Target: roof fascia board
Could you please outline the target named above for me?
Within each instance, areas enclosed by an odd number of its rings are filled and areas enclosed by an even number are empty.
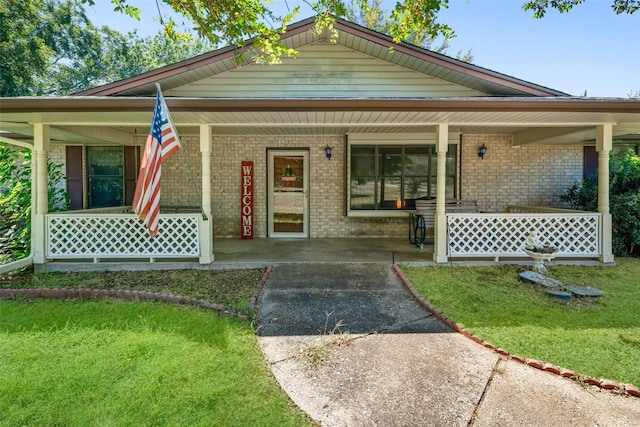
[[[640,101],[631,99],[581,98],[506,98],[464,98],[410,99],[330,99],[326,98],[310,99],[286,98],[273,99],[185,98],[164,98],[171,112],[237,112],[354,111],[399,111],[468,112],[566,112],[625,113],[640,114]],[[3,98],[0,107],[0,113],[93,112],[119,112],[148,111],[151,115],[156,97],[92,97],[27,97]]]
[[[298,98],[165,98],[168,107],[173,111],[231,112],[240,111],[429,111],[504,112],[583,112],[606,113],[640,113],[640,101],[631,99],[605,98],[498,98],[485,97],[481,98],[448,98],[414,99],[380,98],[370,99]],[[0,113],[43,112],[79,112],[152,111],[156,97],[16,97],[2,99],[0,106]]]

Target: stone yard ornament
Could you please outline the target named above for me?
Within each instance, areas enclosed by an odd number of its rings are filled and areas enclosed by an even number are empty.
[[[559,247],[542,245],[537,238],[537,234],[535,231],[531,231],[527,236],[524,251],[527,255],[533,258],[534,262],[533,268],[537,273],[544,274],[548,273],[544,265],[544,261],[551,261],[556,257],[559,251]]]
[[[519,277],[521,281],[535,284],[543,286],[547,295],[565,301],[569,301],[574,296],[588,299],[602,297],[605,293],[599,289],[587,286],[578,286],[567,284],[561,281],[530,270],[519,273]]]
[[[521,280],[530,283],[538,284],[545,287],[547,295],[565,301],[569,301],[573,295],[580,297],[600,297],[604,294],[602,290],[586,286],[578,286],[568,285],[558,280],[546,276],[547,271],[543,261],[550,261],[554,259],[559,251],[559,247],[542,245],[538,240],[536,231],[532,231],[526,236],[525,253],[534,259],[534,271],[526,271],[518,274]]]

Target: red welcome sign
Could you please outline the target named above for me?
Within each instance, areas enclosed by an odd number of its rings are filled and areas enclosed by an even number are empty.
[[[254,178],[253,169],[253,161],[243,161],[241,164],[241,239],[253,239],[253,176]]]

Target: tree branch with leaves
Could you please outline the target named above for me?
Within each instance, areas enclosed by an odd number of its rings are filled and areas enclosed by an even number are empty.
[[[289,9],[288,13],[282,16],[277,15],[271,8],[271,3],[264,0],[155,0],[169,6],[175,12],[183,16],[195,25],[194,29],[200,37],[207,39],[215,46],[221,45],[234,46],[238,49],[238,58],[242,57],[241,51],[246,45],[247,40],[253,39],[253,47],[250,53],[254,61],[264,63],[278,63],[283,56],[297,56],[297,51],[281,43],[281,38],[300,11],[299,5]],[[418,31],[425,31],[432,37],[442,36],[446,39],[454,38],[454,32],[450,27],[438,21],[438,13],[443,9],[448,7],[448,0],[403,0],[397,2],[391,13],[390,24],[388,33],[396,43],[405,41],[408,36]],[[344,17],[347,12],[347,4],[342,0],[320,0],[313,2],[304,1],[312,10],[316,17],[316,32],[328,31],[335,36],[334,25],[337,17]],[[140,10],[136,8],[134,0],[111,0],[115,11],[140,19]],[[181,37],[173,18],[162,22],[165,33],[171,37]],[[355,0],[355,4],[363,10],[368,10],[368,0]],[[82,0],[93,5],[95,0]]]
[[[199,36],[207,39],[215,46],[222,44],[236,47],[241,50],[249,39],[254,39],[251,55],[255,61],[265,63],[278,63],[282,56],[296,56],[297,52],[281,43],[281,37],[300,10],[299,6],[292,7],[285,16],[277,16],[271,8],[273,3],[267,0],[155,0],[157,5],[164,3],[193,23]],[[397,0],[388,19],[388,25],[386,33],[392,37],[395,43],[407,41],[416,34],[425,34],[430,38],[443,37],[445,42],[455,37],[454,29],[438,21],[438,14],[449,6],[449,0]],[[346,16],[349,9],[344,0],[318,0],[314,2],[303,0],[312,10],[316,17],[316,31],[321,32],[327,30],[335,37],[334,25],[337,18]],[[535,18],[542,18],[550,8],[565,13],[586,0],[531,0],[524,3],[523,10],[532,11]],[[613,0],[612,9],[616,14],[627,13],[632,14],[640,8],[640,0]],[[136,0],[110,0],[114,5],[114,10],[140,19],[140,10],[134,6]],[[177,26],[173,19],[163,22],[165,33],[171,37],[179,37],[180,33],[176,31]],[[370,12],[369,0],[352,0],[352,3],[362,10],[365,14]],[[95,0],[82,0],[93,5]]]
[[[523,9],[527,11],[533,11],[533,18],[543,18],[549,9],[555,9],[562,13],[568,13],[573,7],[586,2],[586,0],[533,0],[525,2]],[[613,0],[611,8],[617,14],[627,13],[632,14],[640,9],[640,0]]]

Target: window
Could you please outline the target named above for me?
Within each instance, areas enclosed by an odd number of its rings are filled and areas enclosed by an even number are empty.
[[[436,178],[437,164],[435,146],[431,145],[392,146],[376,145],[353,145],[351,151],[350,200],[349,205],[351,210],[394,210],[409,209],[415,207],[415,200],[421,198],[434,198],[436,194]],[[456,159],[457,147],[454,143],[448,146],[446,161],[446,197],[456,197]]]
[[[114,207],[128,205],[132,203],[136,183],[139,161],[139,147],[67,146],[66,153],[67,189],[71,199],[71,209]],[[87,164],[83,169],[83,162]]]
[[[88,208],[96,208],[122,206],[124,198],[124,158],[123,149],[119,147],[87,147],[87,171],[88,193]]]

